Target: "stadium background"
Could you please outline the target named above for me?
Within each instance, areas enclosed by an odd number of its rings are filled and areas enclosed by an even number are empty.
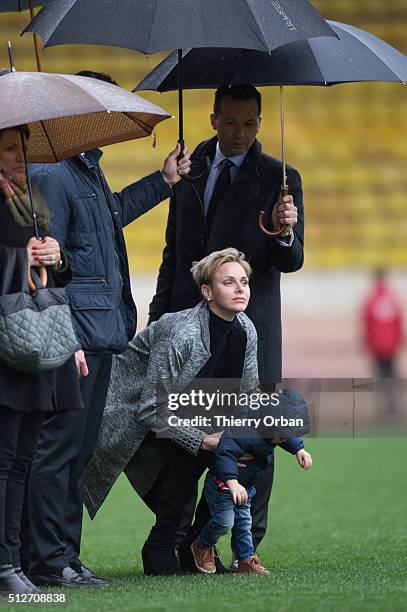
[[[406,610],[406,549],[405,438],[367,438],[311,439],[306,444],[316,460],[312,472],[304,475],[284,453],[278,453],[277,478],[273,492],[269,533],[261,549],[262,559],[272,571],[271,579],[231,577],[213,581],[201,576],[184,579],[142,579],[140,549],[154,518],[131,491],[125,478],[121,478],[93,524],[87,518],[82,557],[96,571],[110,579],[113,587],[104,593],[86,590],[68,594],[69,610],[170,610],[235,610],[248,603],[258,610],[363,610]],[[332,87],[286,88],[287,153],[289,162],[302,172],[306,211],[306,262],[303,270],[283,278],[284,370],[286,377],[359,377],[371,375],[370,363],[361,346],[360,306],[369,284],[371,271],[379,264],[387,267],[406,310],[407,306],[407,146],[407,90],[404,85],[362,84]],[[131,88],[165,56],[145,57],[138,53],[111,47],[52,47],[41,54],[44,71],[73,73],[84,68],[108,72],[125,87]],[[312,0],[323,16],[367,29],[407,54],[407,5],[405,0]],[[126,230],[134,294],[140,310],[140,328],[145,324],[148,303],[152,296],[163,243],[167,209],[165,202]],[[177,120],[169,120],[157,128],[158,146],[153,150],[151,138],[108,147],[102,165],[114,190],[160,167],[163,158],[176,141]],[[35,70],[31,36],[18,37],[28,18],[26,14],[0,14],[0,66],[7,65],[6,40],[13,40],[16,67],[20,70]],[[210,134],[209,121],[213,92],[202,91],[185,93],[185,118],[187,142],[191,149]],[[265,150],[279,157],[278,91],[265,87],[261,140]],[[176,94],[145,94],[147,98],[176,114]],[[400,375],[407,375],[407,355],[404,347],[399,366]],[[226,537],[220,545],[224,559],[231,555]]]
[[[369,286],[369,273],[380,264],[389,269],[393,285],[407,307],[407,286],[405,272],[407,264],[407,149],[405,142],[407,131],[407,87],[401,84],[364,83],[324,87],[286,87],[286,136],[288,161],[302,173],[306,211],[305,266],[300,273],[285,276],[283,281],[284,341],[284,373],[286,377],[369,376],[373,371],[361,345],[360,305]],[[131,88],[166,55],[158,54],[146,58],[143,54],[122,49],[94,46],[51,47],[40,54],[44,71],[73,73],[85,68],[108,72],[124,87]],[[139,329],[144,326],[162,251],[168,203],[163,203],[125,230],[133,279],[133,289],[140,313]],[[314,5],[325,17],[364,28],[382,38],[403,52],[407,53],[407,6],[404,0],[315,0]],[[105,151],[103,167],[112,187],[116,190],[158,168],[177,138],[177,119],[171,119],[157,127],[157,148],[152,148],[152,138],[110,146]],[[6,40],[13,40],[15,63],[18,70],[35,70],[31,35],[19,36],[29,13],[0,15],[0,65],[7,65]],[[191,151],[198,142],[211,135],[209,120],[212,105],[213,91],[185,92],[186,140]],[[263,121],[260,137],[265,151],[280,158],[278,88],[263,88]],[[162,94],[147,92],[142,95],[177,115],[177,98],[175,93]],[[405,349],[401,356],[399,374],[405,376],[407,369],[407,355]]]

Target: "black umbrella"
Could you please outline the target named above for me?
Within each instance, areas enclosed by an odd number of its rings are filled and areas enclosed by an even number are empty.
[[[374,81],[397,82],[407,82],[407,57],[380,39],[363,30],[339,22],[327,21],[339,38],[327,37],[315,38],[304,41],[299,41],[280,47],[269,54],[263,52],[241,49],[227,49],[219,48],[186,50],[183,55],[183,87],[188,89],[215,88],[224,83],[237,84],[250,83],[257,86],[280,85],[282,159],[283,165],[283,189],[287,189],[285,170],[283,85],[331,85],[348,82]],[[176,90],[178,86],[178,55],[174,52],[148,74],[136,87],[134,91],[147,90],[154,90],[162,92]]]
[[[100,44],[134,49],[149,54],[165,50],[184,47],[239,47],[269,52],[281,45],[316,36],[336,36],[327,23],[307,0],[108,0],[98,0],[95,10],[95,0],[55,0],[40,11],[25,31],[35,32],[41,36],[45,46],[64,44]],[[179,76],[179,141],[183,149],[182,70],[180,61]]]
[[[34,16],[33,9],[37,7],[43,6],[55,0],[1,0],[0,5],[0,13],[7,12],[21,12],[26,10],[30,10],[31,18],[32,20]],[[36,34],[34,32],[33,36],[36,59],[37,67],[38,71],[41,71],[41,66],[38,47],[37,38]]]

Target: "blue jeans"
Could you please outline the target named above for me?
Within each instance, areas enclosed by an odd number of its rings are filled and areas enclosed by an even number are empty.
[[[239,505],[234,504],[232,495],[229,490],[220,490],[214,482],[214,477],[208,471],[204,485],[204,492],[212,517],[206,524],[198,536],[197,541],[199,545],[206,548],[215,547],[220,537],[226,534],[232,528],[232,547],[238,559],[243,560],[247,559],[255,553],[251,531],[252,520],[250,510],[251,499],[255,494],[254,485],[248,489],[248,501]]]

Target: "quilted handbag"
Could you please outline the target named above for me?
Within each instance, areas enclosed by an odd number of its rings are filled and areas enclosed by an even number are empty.
[[[11,248],[4,264],[0,287],[0,360],[13,369],[28,373],[36,373],[61,366],[80,348],[73,329],[69,304],[64,288],[45,287],[36,271],[31,269],[31,277],[36,289],[30,294],[28,283],[29,276],[28,265],[28,257],[25,249]],[[10,289],[18,281],[20,292],[10,293]]]

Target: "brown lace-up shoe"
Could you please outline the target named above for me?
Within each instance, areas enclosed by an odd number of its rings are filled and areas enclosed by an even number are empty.
[[[191,549],[195,564],[199,572],[207,574],[212,574],[216,573],[216,568],[214,554],[214,548],[209,548],[201,547],[196,540],[191,545]]]
[[[259,558],[255,554],[246,560],[239,560],[238,565],[237,573],[250,573],[267,574],[271,574],[265,567],[261,565]]]

